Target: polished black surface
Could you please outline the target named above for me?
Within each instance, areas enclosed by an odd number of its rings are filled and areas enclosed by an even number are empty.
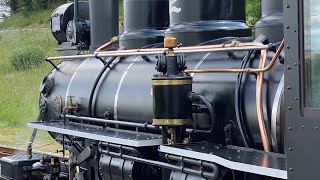
[[[58,122],[32,122],[27,125],[32,128],[58,133],[80,137],[107,142],[115,143],[116,144],[120,144],[137,147],[153,146],[162,144],[162,136],[160,135],[146,133],[131,131],[123,130],[112,128],[104,128],[96,126],[91,126],[91,127],[79,124]]]
[[[67,28],[67,24],[74,19],[74,4],[73,2],[71,3],[67,3],[60,6],[55,9],[50,18],[50,20],[51,30],[53,35],[58,42],[65,42],[67,41],[66,32]],[[79,19],[84,20],[90,20],[89,11],[89,3],[84,1],[80,1],[78,5],[79,11],[78,10],[78,15]]]
[[[169,0],[124,0],[124,32],[120,38],[120,46],[127,49],[140,48],[151,44],[163,42],[164,31],[169,25]]]
[[[119,0],[90,0],[89,3],[90,7],[91,31],[91,41],[90,52],[92,52],[102,45],[109,41],[112,37],[120,35],[119,34]]]
[[[188,0],[174,0],[170,2],[170,25],[183,22],[194,22],[198,21],[219,20],[230,20],[245,21],[246,17],[245,12],[245,0]]]
[[[242,37],[251,36],[251,31],[249,27],[244,23],[246,18],[245,15],[245,0],[185,0],[177,1],[173,0],[175,1],[170,1],[170,28],[166,30],[166,34],[173,34],[173,36],[177,38],[178,43],[180,43],[184,46],[196,45],[202,42],[208,41],[208,40],[231,36],[236,37]]]
[[[282,40],[284,35],[283,30],[284,32],[283,15],[283,1],[281,0],[261,0],[261,18],[256,22],[255,27],[255,36],[257,37],[262,34],[266,36],[269,42],[273,42],[274,43],[278,42]]]
[[[154,115],[153,119],[174,120],[180,119],[187,120],[192,120],[192,102],[188,99],[188,95],[192,90],[192,84],[191,84],[186,84],[164,85],[153,85],[153,95]],[[161,82],[165,81],[181,81],[188,80],[192,82],[192,77],[188,76],[183,76],[163,77],[153,77],[153,81]],[[180,124],[186,124],[185,122]]]
[[[223,166],[231,169],[236,170],[278,178],[283,179],[287,179],[287,170],[286,172],[287,165],[286,160],[286,156],[282,154],[272,153],[268,153],[254,149],[232,146],[226,146],[216,145],[208,143],[196,143],[192,144],[170,145],[160,145],[159,151],[164,153],[177,155],[216,163]]]
[[[78,108],[74,115],[81,116],[88,116],[88,108],[92,109],[92,117],[105,118],[105,113],[110,114],[110,119],[133,122],[146,123],[152,124],[153,113],[152,78],[156,72],[155,67],[157,59],[153,56],[148,56],[148,60],[139,56],[132,56],[124,58],[117,58],[103,74],[97,86],[93,99],[91,107],[89,107],[90,94],[95,80],[99,72],[103,67],[102,63],[96,59],[65,61],[58,65],[59,71],[54,70],[47,76],[54,79],[54,85],[48,96],[41,98],[47,101],[48,109],[44,120],[48,121],[54,119],[59,119],[57,114],[61,113],[61,109],[67,104],[67,100],[72,97],[73,101],[78,103]],[[193,77],[193,91],[204,96],[209,100],[214,103],[218,131],[213,135],[205,138],[205,140],[212,141],[218,140],[224,142],[224,135],[223,128],[226,122],[235,121],[234,106],[234,96],[235,84],[238,74],[236,73],[211,73],[209,74],[191,74]],[[188,69],[221,68],[239,68],[243,57],[245,53],[237,52],[233,58],[228,57],[227,53],[200,53],[187,55],[186,62]],[[246,76],[246,80],[243,85],[245,91],[242,95],[244,105],[242,110],[246,116],[244,120],[249,131],[249,135],[259,148],[261,141],[258,123],[256,114],[255,91],[256,78],[250,74]],[[277,63],[271,71],[265,74],[265,89],[263,93],[263,102],[266,114],[266,121],[267,127],[270,123],[270,116],[273,103],[278,85],[282,76],[283,68],[283,64]],[[194,114],[193,119],[195,123],[195,128],[207,130],[212,126],[208,113],[201,114]],[[256,57],[248,67],[257,67],[259,62]],[[268,60],[272,57],[274,53],[269,53]],[[237,137],[233,141],[238,142]],[[60,112],[56,111],[59,106]]]

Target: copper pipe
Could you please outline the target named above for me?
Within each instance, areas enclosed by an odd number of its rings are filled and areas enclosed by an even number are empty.
[[[229,47],[239,47],[252,46],[263,45],[263,44],[256,42],[238,42],[234,43],[226,44],[212,45],[196,46],[192,46],[184,47],[174,48],[174,52],[176,50],[186,50],[205,49],[209,49]],[[126,53],[143,52],[149,52],[160,51],[164,51],[168,49],[166,48],[150,48],[146,49],[136,49],[115,51],[118,53]],[[115,53],[112,51],[100,51],[99,54],[110,54]],[[99,52],[94,52],[97,53]]]
[[[256,104],[257,112],[259,127],[263,145],[264,151],[269,152],[270,152],[270,146],[269,139],[267,133],[265,124],[264,119],[263,111],[262,98],[262,89],[264,77],[264,71],[258,73],[256,84]],[[276,60],[279,56],[284,46],[284,40],[282,40],[281,44],[272,60],[273,61],[274,61],[272,65],[269,69],[271,68]],[[261,54],[259,66],[259,69],[263,69],[264,65],[265,67],[266,59],[266,54]]]
[[[110,41],[104,44],[95,50],[94,53],[96,53],[100,52],[105,49],[109,47],[115,43],[118,42],[118,37],[116,36],[112,38],[111,37]]]
[[[263,110],[262,99],[262,89],[264,74],[264,72],[259,72],[257,77],[256,84],[256,105],[257,113],[259,128],[263,146],[265,152],[270,152],[270,146],[268,137],[264,120]],[[259,67],[259,69],[263,68],[265,66],[267,54],[261,52]]]
[[[264,149],[264,151],[269,152],[270,152],[270,145],[264,121],[262,102],[262,89],[264,72],[265,72],[271,69],[274,65],[284,47],[284,41],[283,39],[276,53],[267,67],[264,67],[266,62],[267,54],[266,50],[262,50],[261,53],[259,67],[256,69],[249,68],[243,69],[214,69],[192,70],[188,70],[185,72],[192,73],[231,73],[248,72],[246,73],[254,72],[258,73],[258,75],[256,85],[256,104],[258,120],[260,132],[261,137]]]
[[[50,62],[52,60],[65,60],[69,59],[70,60],[83,58],[108,57],[120,56],[122,57],[131,56],[152,55],[156,55],[161,54],[168,49],[160,48],[155,48],[151,49],[138,49],[128,50],[108,51],[96,52],[93,54],[80,55],[66,56],[51,57],[47,57],[46,60]],[[251,46],[247,43],[243,44],[239,43],[235,46],[231,44],[227,44],[222,47],[224,45],[216,45],[204,46],[204,48],[201,47],[203,46],[197,46],[181,48],[174,48],[174,52],[178,54],[180,53],[184,54],[199,53],[204,53],[223,52],[244,51],[257,50],[257,51],[269,49],[268,45]]]
[[[274,65],[282,50],[284,46],[284,40],[283,40],[280,45],[275,55],[271,61],[266,67],[262,68],[253,68],[235,69],[205,69],[191,70],[187,70],[184,72],[191,73],[242,73],[240,72],[247,73],[257,73],[269,71]]]

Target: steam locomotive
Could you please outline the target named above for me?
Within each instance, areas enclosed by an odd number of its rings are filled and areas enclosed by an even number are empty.
[[[119,32],[119,0],[98,0],[80,1],[76,0],[57,8],[50,18],[51,30],[53,35],[59,43],[59,57],[46,57],[47,62],[52,64],[53,68],[40,84],[39,114],[37,122],[29,122],[28,126],[35,129],[31,137],[27,155],[20,155],[5,157],[0,160],[1,168],[1,179],[10,179],[129,180],[156,179],[169,180],[217,180],[316,179],[320,177],[318,166],[319,137],[317,115],[317,65],[316,61],[317,24],[316,20],[319,3],[313,0],[286,1],[278,0],[261,0],[261,19],[255,24],[254,31],[245,24],[245,0],[124,0],[124,17],[123,32]],[[32,153],[32,145],[38,129],[48,131],[52,138],[62,145],[62,153],[68,152],[68,159],[64,160]],[[83,54],[83,50],[88,50],[90,54]]]

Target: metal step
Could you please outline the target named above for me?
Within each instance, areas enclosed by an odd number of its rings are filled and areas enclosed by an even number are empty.
[[[179,156],[191,158],[215,163],[233,170],[241,171],[256,174],[272,177],[283,179],[287,179],[287,170],[286,156],[282,154],[274,153],[268,153],[260,151],[253,149],[231,146],[219,146],[211,144],[205,143],[194,143],[196,144],[168,145],[161,145],[158,151],[168,154],[179,155]]]
[[[162,144],[162,137],[161,135],[145,133],[133,131],[117,129],[113,128],[103,128],[94,126],[90,127],[79,124],[69,123],[64,124],[63,122],[59,121],[53,121],[49,122],[28,122],[28,127],[47,131],[64,134],[96,140],[100,141],[107,142],[124,145],[136,147],[156,146]]]

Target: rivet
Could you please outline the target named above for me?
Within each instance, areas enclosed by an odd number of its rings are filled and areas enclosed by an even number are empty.
[[[287,86],[287,89],[290,90],[291,88],[291,86]]]
[[[292,107],[290,106],[289,105],[288,110],[292,110]]]
[[[297,32],[296,28],[294,31],[295,32]]]
[[[289,44],[288,46],[286,46],[287,49],[291,49],[290,48]]]
[[[292,151],[294,149],[290,148],[289,147],[289,151]]]
[[[288,130],[291,131],[292,129],[292,127],[289,127]]]
[[[318,127],[315,127],[316,130],[318,130]]]
[[[290,8],[290,5],[287,5],[286,8]]]
[[[291,68],[292,67],[288,66],[287,69],[290,70]]]
[[[297,63],[294,63],[294,66],[297,66]]]
[[[298,97],[296,97],[293,99],[298,100]]]
[[[287,25],[286,28],[289,29],[291,27]]]
[[[302,128],[305,128],[305,126],[302,126]]]
[[[293,168],[289,168],[290,171],[293,171]]]

